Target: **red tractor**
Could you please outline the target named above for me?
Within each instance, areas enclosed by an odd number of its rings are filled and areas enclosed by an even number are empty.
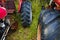
[[[6,38],[7,34],[9,32],[10,29],[15,30],[17,29],[18,23],[17,21],[13,20],[12,16],[13,16],[13,14],[16,14],[17,13],[17,14],[20,13],[21,17],[22,24],[25,27],[29,26],[31,23],[32,22],[32,10],[31,10],[31,3],[28,1],[27,0],[19,0],[18,11],[16,11],[15,3],[14,3],[14,0],[0,0],[0,18],[1,19],[0,22],[1,22],[1,27],[0,27],[0,40],[5,40],[5,38]],[[2,17],[1,16],[2,15]],[[7,14],[7,15],[6,14]],[[6,16],[5,15],[6,15]],[[16,16],[16,15],[15,16]],[[2,19],[1,18],[2,18]],[[3,21],[4,20],[4,21]],[[13,21],[12,20],[13,20]],[[13,22],[14,21],[14,22]]]

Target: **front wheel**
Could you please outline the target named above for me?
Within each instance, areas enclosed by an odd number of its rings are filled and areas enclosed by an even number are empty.
[[[30,25],[32,21],[32,14],[31,3],[28,1],[26,1],[22,3],[21,12],[21,18],[22,24],[25,28],[26,27]]]

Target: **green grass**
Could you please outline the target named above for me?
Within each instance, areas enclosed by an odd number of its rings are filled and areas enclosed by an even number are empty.
[[[17,31],[9,35],[8,34],[7,40],[36,40],[37,36],[36,38],[37,34],[37,29],[38,19],[40,12],[41,6],[40,5],[40,1],[38,0],[32,0],[30,1],[32,5],[32,8],[33,20],[30,26],[31,27],[23,28],[21,24],[20,17],[21,16],[17,15],[17,20],[19,23]],[[16,3],[16,6],[18,6],[17,4],[19,3]],[[16,7],[16,8],[17,8],[18,7]]]

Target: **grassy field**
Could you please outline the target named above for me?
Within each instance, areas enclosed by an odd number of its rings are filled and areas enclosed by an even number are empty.
[[[37,36],[36,38],[37,34],[37,29],[38,19],[40,12],[41,6],[40,5],[40,1],[38,0],[30,0],[31,4],[32,4],[32,8],[33,20],[30,26],[31,27],[24,28],[22,27],[20,19],[20,15],[17,15],[17,20],[19,23],[17,31],[9,35],[8,34],[7,40],[36,40]],[[16,9],[17,7],[18,1],[17,3],[16,1]]]

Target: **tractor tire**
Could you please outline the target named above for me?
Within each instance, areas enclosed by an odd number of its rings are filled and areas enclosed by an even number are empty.
[[[26,27],[30,25],[32,21],[32,15],[31,4],[29,1],[24,1],[22,4],[21,9],[20,13],[21,11],[21,19],[23,27]]]
[[[39,17],[39,24],[41,24],[41,30],[40,28],[41,32],[41,40],[60,40],[60,12],[54,9],[44,9],[46,10],[42,10]]]

